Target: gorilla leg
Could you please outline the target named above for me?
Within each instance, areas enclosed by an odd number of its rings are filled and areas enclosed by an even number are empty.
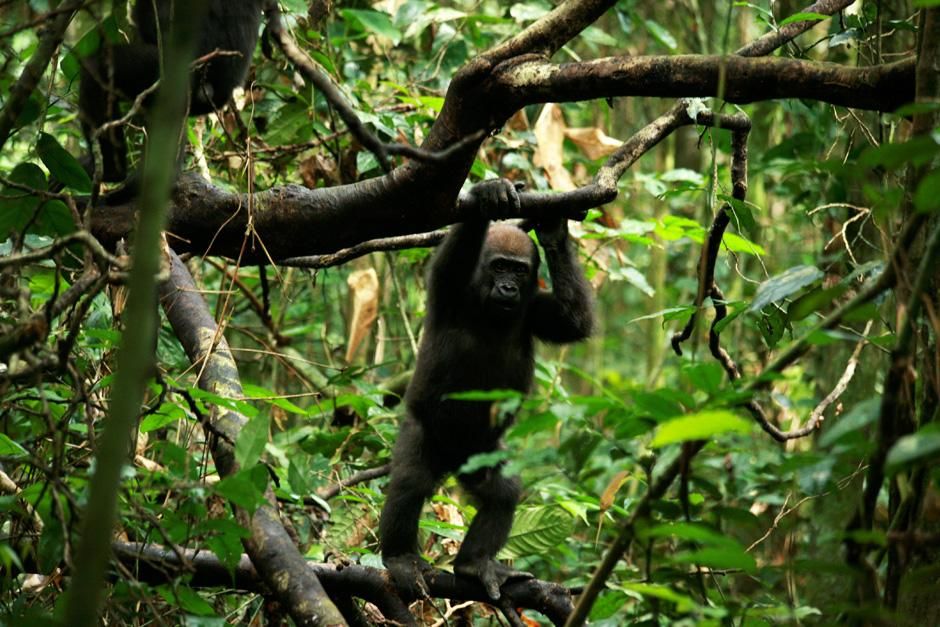
[[[400,595],[408,601],[427,595],[427,588],[423,574],[431,568],[420,556],[418,541],[418,524],[424,501],[432,495],[440,476],[434,472],[424,454],[424,434],[421,426],[411,418],[406,418],[401,428],[393,453],[391,476],[384,507],[381,515],[379,531],[383,561],[390,573]]]
[[[494,557],[507,540],[511,527],[515,508],[521,496],[521,483],[517,477],[504,477],[498,468],[489,468],[470,475],[462,475],[458,478],[479,504],[479,509],[468,531],[454,563],[454,572],[459,575],[478,579],[484,586],[491,599],[496,600],[500,598],[500,586],[508,580],[516,578],[531,578],[532,574],[514,570],[496,561]]]

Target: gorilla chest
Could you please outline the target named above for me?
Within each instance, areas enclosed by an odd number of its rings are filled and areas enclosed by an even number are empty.
[[[441,343],[431,361],[436,362],[444,381],[444,387],[449,391],[505,389],[527,391],[531,383],[533,366],[533,351],[530,339],[516,337],[484,336],[466,332],[451,333],[447,341]]]

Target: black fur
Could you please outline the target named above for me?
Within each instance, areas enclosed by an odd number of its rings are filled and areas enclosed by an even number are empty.
[[[118,102],[132,100],[160,78],[160,41],[168,41],[173,3],[183,0],[137,0],[132,11],[139,39],[133,43],[103,47],[95,57],[84,61],[80,81],[79,110],[84,132],[90,143],[93,130],[120,117]],[[190,89],[189,115],[202,115],[224,106],[237,86],[241,85],[247,74],[258,36],[263,0],[210,0],[201,39],[196,48],[197,59],[214,51],[233,53],[217,56],[193,72]],[[105,182],[118,182],[127,179],[127,152],[123,129],[118,126],[100,137],[103,177]],[[92,154],[83,162],[90,174],[95,170]]]
[[[418,521],[424,501],[431,496],[444,475],[457,471],[471,455],[497,450],[506,422],[494,421],[491,402],[447,399],[443,396],[460,391],[504,389],[527,391],[531,385],[534,366],[533,337],[552,342],[572,342],[588,337],[593,327],[593,298],[568,237],[566,220],[559,219],[536,229],[545,251],[554,290],[540,292],[537,282],[538,252],[533,242],[518,228],[506,225],[490,226],[486,219],[456,225],[436,252],[428,280],[427,316],[415,371],[405,396],[407,412],[393,454],[391,479],[380,523],[382,556],[403,597],[417,598],[424,587],[422,572],[425,568],[417,542]],[[480,506],[454,563],[457,574],[479,578],[492,598],[499,598],[499,586],[511,577],[526,576],[493,560],[507,538],[522,487],[516,477],[505,477],[497,466],[457,477],[462,485]],[[519,203],[510,185],[510,200]],[[495,195],[504,196],[505,187]]]

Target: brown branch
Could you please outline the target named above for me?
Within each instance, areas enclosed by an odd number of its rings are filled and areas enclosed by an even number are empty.
[[[914,99],[914,58],[889,64],[860,67],[776,57],[754,58],[712,55],[610,57],[583,62],[556,65],[540,59],[512,60],[495,69],[496,80],[501,83],[502,97],[518,106],[547,102],[570,102],[612,97],[721,97],[728,102],[741,104],[780,99],[802,98],[853,108],[891,112]]]
[[[246,555],[241,557],[234,571],[230,571],[215,555],[205,550],[181,549],[175,550],[157,545],[122,542],[113,542],[112,549],[116,558],[130,570],[139,581],[155,584],[165,583],[185,574],[191,587],[233,587],[240,590],[263,591],[268,587]],[[322,584],[331,597],[352,596],[374,603],[387,619],[413,625],[413,619],[404,603],[400,600],[386,571],[361,565],[341,565],[309,563],[305,566]],[[571,609],[571,600],[567,589],[557,584],[534,579],[506,583],[500,590],[513,606],[527,608],[541,612],[556,624],[562,624]],[[426,578],[431,597],[464,601],[491,602],[485,591],[477,581],[455,577],[452,573],[436,570]]]
[[[318,496],[324,500],[328,500],[334,497],[344,490],[352,486],[377,478],[387,476],[390,471],[390,464],[386,464],[381,466],[360,471],[347,478],[339,480],[337,483],[317,490]]]
[[[351,260],[374,252],[399,250],[415,248],[434,247],[442,241],[447,231],[442,229],[437,231],[369,240],[348,248],[342,249],[330,254],[316,255],[288,258],[280,262],[278,265],[315,269],[332,267],[346,263]]]
[[[236,518],[251,534],[243,542],[247,553],[263,581],[283,602],[299,625],[343,625],[345,621],[324,590],[315,573],[307,568],[306,561],[299,552],[281,523],[273,497],[269,494],[269,502],[250,515],[241,508],[236,508]],[[208,391],[232,398],[242,398],[242,393],[237,366],[229,348],[189,272],[177,256],[170,251],[170,278],[161,288],[161,303],[175,333],[192,361],[200,368],[199,386]],[[239,470],[232,444],[248,419],[236,412],[214,405],[208,419],[212,425],[210,432],[217,431],[226,437],[208,437],[210,448],[217,470],[222,477],[231,476]]]

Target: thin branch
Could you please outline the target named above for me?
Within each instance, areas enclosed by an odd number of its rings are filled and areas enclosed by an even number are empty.
[[[344,264],[351,260],[374,252],[389,251],[436,246],[442,241],[447,232],[444,228],[433,232],[399,236],[369,240],[348,248],[342,249],[334,253],[321,255],[316,255],[288,258],[280,262],[279,265],[313,269],[326,268]]]
[[[344,490],[355,485],[377,478],[387,476],[390,470],[390,463],[377,467],[360,471],[347,478],[340,480],[334,484],[317,490],[318,496],[324,500],[328,500],[334,497]]]
[[[126,260],[111,254],[104,247],[92,234],[86,231],[79,230],[58,239],[48,246],[22,253],[0,257],[0,268],[29,264],[49,259],[73,244],[80,243],[86,246],[98,262],[104,266],[113,266],[121,270],[128,270],[128,265]]]

